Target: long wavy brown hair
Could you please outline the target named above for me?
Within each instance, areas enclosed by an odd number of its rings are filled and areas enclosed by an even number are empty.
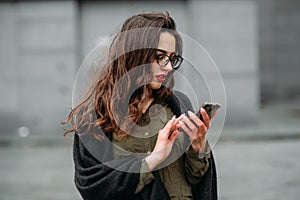
[[[103,139],[103,131],[106,135],[115,132],[120,138],[128,135],[133,125],[141,119],[145,105],[150,97],[161,98],[167,100],[172,94],[172,89],[174,85],[174,71],[169,72],[167,77],[161,88],[155,91],[150,88],[149,84],[153,76],[151,69],[151,64],[155,59],[160,33],[165,32],[171,33],[176,38],[176,55],[182,55],[182,39],[176,30],[176,26],[174,20],[170,16],[168,12],[164,13],[146,13],[134,15],[125,21],[120,31],[114,38],[109,49],[108,60],[105,66],[86,94],[82,102],[70,111],[69,115],[66,120],[62,121],[63,126],[70,121],[72,124],[72,128],[66,130],[65,134],[72,132],[79,134],[92,134],[98,139]]]

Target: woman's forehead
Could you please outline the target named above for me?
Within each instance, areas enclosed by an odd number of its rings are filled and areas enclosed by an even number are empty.
[[[166,32],[164,32],[160,34],[159,41],[157,49],[161,51],[164,53],[174,53],[176,50],[176,41],[174,35],[171,35],[173,34]],[[166,52],[163,52],[164,50]]]

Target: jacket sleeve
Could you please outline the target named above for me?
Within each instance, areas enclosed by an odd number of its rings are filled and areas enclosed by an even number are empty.
[[[214,159],[213,152],[211,151],[208,159],[209,163],[209,167],[207,171],[200,182],[192,185],[193,198],[199,200],[217,200],[218,198],[217,182],[217,178],[216,167]]]
[[[141,191],[145,186],[152,182],[155,177],[153,176],[152,171],[151,173],[146,162],[144,158],[141,165],[141,166],[139,182],[136,189],[135,193],[137,193]]]
[[[209,160],[208,162],[209,157],[209,153],[205,156],[200,158],[197,153],[194,152],[191,146],[190,146],[186,152],[185,157],[185,168],[187,180],[192,184],[194,184],[199,183],[202,179],[202,178],[208,170],[209,166]]]
[[[80,139],[76,134],[74,138],[73,154],[75,169],[75,184],[80,193],[84,199],[90,200],[103,199],[121,199],[125,196],[130,199],[134,199],[134,193],[136,188],[139,181],[139,173],[131,173],[127,171],[135,172],[140,170],[142,160],[136,157],[126,158],[121,159],[117,160],[113,160],[102,162],[95,158],[86,148]],[[103,143],[99,143],[101,144],[106,145]]]

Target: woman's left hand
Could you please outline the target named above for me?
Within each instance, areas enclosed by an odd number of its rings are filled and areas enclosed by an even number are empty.
[[[192,143],[191,145],[194,151],[198,153],[198,152],[202,152],[205,150],[206,144],[206,134],[208,130],[210,127],[210,120],[211,120],[206,112],[202,107],[200,111],[203,118],[203,122],[193,113],[189,111],[188,112],[188,117],[184,114],[179,117],[180,121],[179,120],[180,127],[184,132],[188,134]]]

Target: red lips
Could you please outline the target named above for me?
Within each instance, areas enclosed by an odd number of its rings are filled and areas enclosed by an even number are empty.
[[[163,82],[165,81],[167,74],[160,74],[155,76],[158,81],[162,83]]]

